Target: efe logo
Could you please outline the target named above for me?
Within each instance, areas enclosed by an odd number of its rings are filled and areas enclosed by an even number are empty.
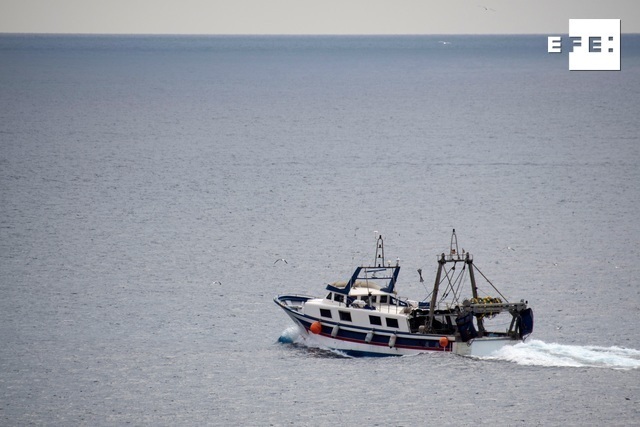
[[[620,71],[620,19],[569,19],[569,37],[572,49],[569,54],[569,71]],[[549,36],[548,41],[548,53],[562,53],[562,38],[558,36]]]

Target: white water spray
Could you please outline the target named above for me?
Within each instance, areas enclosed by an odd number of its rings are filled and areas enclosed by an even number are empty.
[[[547,343],[537,340],[532,340],[527,342],[505,347],[485,359],[510,361],[521,365],[534,366],[563,367],[586,367],[605,368],[621,370],[640,369],[640,350],[624,348],[614,346],[610,347],[569,345],[553,343]]]
[[[301,340],[301,333],[299,327],[295,326],[290,326],[282,332],[279,338],[278,337],[278,342],[286,344],[296,343]]]

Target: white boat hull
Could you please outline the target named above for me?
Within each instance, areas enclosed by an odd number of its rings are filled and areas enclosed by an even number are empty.
[[[288,314],[301,330],[301,337],[311,345],[318,347],[341,352],[353,356],[395,356],[412,355],[430,352],[449,352],[463,356],[474,357],[487,357],[504,346],[515,344],[522,341],[508,337],[482,337],[463,342],[455,335],[446,335],[401,333],[381,329],[373,330],[335,322],[326,322],[299,312],[296,308],[283,303],[276,298],[275,302]],[[321,330],[317,333],[312,332],[312,324],[317,322],[321,324]],[[446,338],[444,346],[441,338]]]

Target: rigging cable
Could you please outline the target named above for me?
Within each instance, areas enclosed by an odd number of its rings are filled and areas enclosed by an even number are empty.
[[[454,297],[452,301],[454,303],[458,301],[459,297],[458,298],[460,288],[463,282],[463,276],[466,270],[466,265],[463,265],[463,267],[460,271],[456,279],[451,284],[451,280],[449,285],[445,291],[440,301],[440,303],[446,298],[448,297],[449,292],[453,292]],[[457,286],[454,290],[454,287],[457,283]]]
[[[463,275],[466,273],[466,263],[463,267],[459,276],[458,285],[455,291],[454,292],[454,303],[458,303],[459,301],[459,297],[458,297],[460,289],[461,286],[464,281]]]
[[[509,302],[505,296],[496,288],[493,284],[479,269],[475,264],[472,264],[474,267],[482,276],[493,288],[502,298],[506,303],[510,303]]]

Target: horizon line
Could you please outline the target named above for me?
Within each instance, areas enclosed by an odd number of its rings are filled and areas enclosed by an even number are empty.
[[[0,31],[0,36],[7,35],[32,35],[53,36],[55,35],[62,36],[167,36],[231,36],[247,37],[250,36],[267,37],[272,36],[278,37],[297,36],[342,36],[353,37],[364,36],[368,37],[421,36],[518,36],[539,35],[543,36],[556,35],[567,35],[568,31],[555,33],[539,32],[507,33],[498,32],[496,33],[441,33],[437,32],[431,33],[135,33],[113,32],[11,32]],[[620,35],[635,35],[640,34],[640,32],[621,32]]]
[[[568,32],[550,33],[537,33],[533,32],[529,33],[110,33],[54,32],[6,32],[0,31],[0,36],[7,35],[33,35],[52,36],[56,35],[61,36],[160,36],[235,36],[244,37],[251,36],[266,37],[273,36],[277,37],[298,36],[352,36],[356,37],[361,36],[388,37],[401,36],[500,36],[557,35],[568,34]],[[630,35],[639,33],[620,33]]]

